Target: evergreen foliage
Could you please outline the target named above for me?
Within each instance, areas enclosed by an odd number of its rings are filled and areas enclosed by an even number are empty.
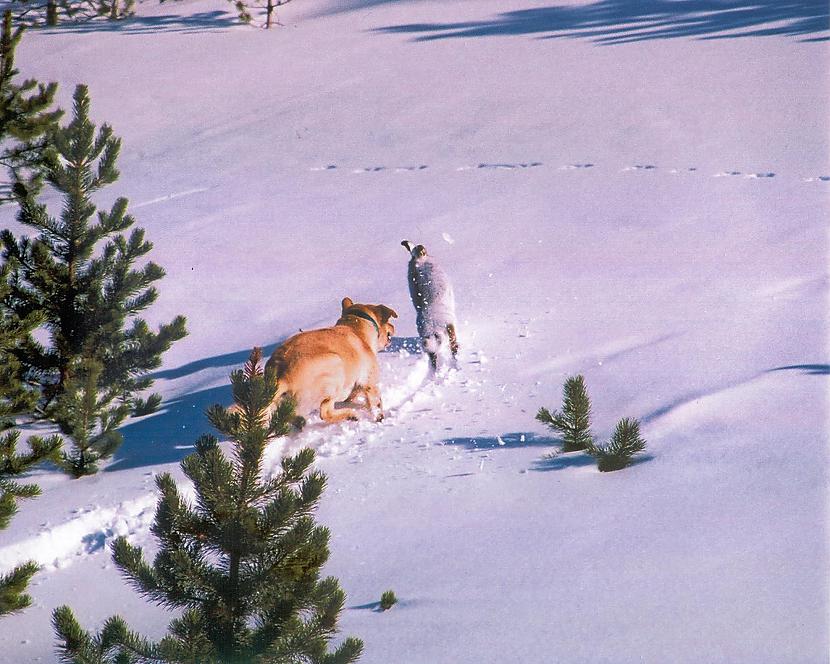
[[[39,185],[38,179],[33,177],[38,166],[42,164],[47,143],[47,135],[56,125],[63,111],[50,109],[58,86],[53,83],[44,86],[31,78],[17,83],[18,71],[15,67],[15,52],[23,34],[23,26],[14,27],[11,10],[3,13],[2,29],[0,33],[0,164],[11,172],[13,180],[26,180],[30,189],[36,190]],[[0,187],[0,203],[11,199],[11,184],[4,182]]]
[[[61,445],[61,440],[57,435],[46,439],[34,436],[29,438],[29,452],[20,454],[16,452],[20,435],[18,431],[9,431],[0,436],[0,530],[7,528],[17,509],[17,500],[38,496],[40,491],[38,486],[31,484],[21,484],[10,479],[28,470],[34,465],[50,459],[54,460]],[[29,581],[39,568],[34,562],[27,562],[6,573],[0,573],[0,616],[19,611],[29,606],[31,600],[25,591]]]
[[[398,600],[393,590],[387,590],[382,594],[380,602],[380,610],[385,611],[391,609],[396,603],[397,605]]]
[[[113,543],[113,560],[131,584],[146,597],[163,606],[182,611],[171,623],[167,637],[154,644],[129,631],[121,618],[111,618],[97,636],[91,636],[80,627],[66,606],[53,614],[63,662],[159,662],[319,664],[344,664],[355,661],[363,650],[361,641],[348,637],[334,652],[328,652],[328,641],[334,636],[345,597],[336,578],[320,579],[320,570],[328,558],[329,530],[314,523],[313,515],[327,480],[322,473],[310,470],[315,456],[309,448],[283,460],[281,473],[273,478],[265,477],[262,467],[264,449],[273,438],[290,432],[294,419],[294,401],[287,399],[269,416],[268,411],[276,393],[276,374],[261,369],[261,350],[255,349],[244,369],[231,375],[235,405],[231,410],[216,405],[208,410],[209,421],[233,445],[230,457],[222,453],[214,436],[204,436],[197,441],[197,451],[182,462],[183,473],[194,483],[196,499],[192,505],[185,500],[169,474],[160,475],[156,482],[161,494],[152,530],[160,546],[152,565],[145,561],[142,550],[120,538]]]
[[[83,358],[78,361],[65,385],[65,391],[57,403],[53,416],[60,424],[62,430],[73,443],[71,450],[62,453],[59,466],[76,479],[97,472],[98,462],[111,456],[122,442],[122,437],[117,429],[130,413],[129,405],[123,402],[114,402],[99,390],[102,371],[101,362],[91,358]]]
[[[46,181],[64,200],[60,218],[52,217],[30,188],[18,181],[13,189],[19,206],[18,222],[37,231],[37,238],[16,238],[6,229],[0,236],[9,270],[9,290],[3,303],[8,314],[23,322],[39,315],[49,336],[49,345],[40,344],[31,334],[12,351],[26,377],[37,384],[40,394],[38,415],[55,421],[77,447],[64,464],[77,476],[94,471],[95,462],[110,455],[121,440],[115,429],[128,413],[134,395],[152,385],[147,373],[160,366],[162,354],[186,334],[184,317],[179,316],[153,333],[138,315],[158,298],[154,283],[164,276],[163,269],[151,261],[134,267],[153,247],[139,227],[124,234],[136,221],[127,212],[127,200],[119,197],[109,211],[97,211],[91,197],[118,178],[116,163],[121,144],[107,124],[97,130],[89,118],[90,100],[86,86],[77,86],[74,96],[74,116],[70,124],[53,131],[44,171]]]
[[[582,374],[566,379],[563,389],[563,402],[561,412],[557,411],[552,412],[543,407],[537,412],[536,419],[546,425],[562,437],[563,445],[563,452],[568,452],[587,449],[591,444],[593,440],[590,427],[591,406]]]
[[[35,409],[38,393],[24,382],[22,367],[15,354],[20,344],[40,322],[40,318],[36,313],[32,313],[22,320],[13,312],[0,305],[0,432],[14,426],[16,417],[22,414],[30,413]],[[8,280],[10,270],[8,265],[4,264],[0,266],[0,302],[3,302],[10,291]]]
[[[151,414],[157,412],[158,409],[162,401],[162,395],[155,393],[150,395],[147,399],[137,398],[133,400],[133,410],[132,415],[135,417],[139,417]]]
[[[645,450],[646,442],[640,437],[639,421],[631,418],[624,418],[619,421],[609,442],[605,446],[590,445],[587,449],[588,453],[595,457],[598,463],[598,469],[603,472],[620,470],[631,464],[633,456]]]

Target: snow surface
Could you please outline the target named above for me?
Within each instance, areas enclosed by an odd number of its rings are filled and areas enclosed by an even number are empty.
[[[172,615],[130,591],[111,562],[107,545],[121,533],[153,552],[154,474],[172,470],[208,427],[202,411],[213,402],[230,402],[227,374],[258,344],[270,348],[295,331],[334,322],[341,298],[387,304],[401,313],[394,347],[380,357],[387,419],[324,427],[319,421],[268,451],[271,469],[285,451],[311,444],[330,479],[319,516],[333,531],[329,568],[349,594],[341,628],[365,641],[364,664],[609,662],[828,662],[827,377],[828,62],[826,2],[569,1],[298,0],[278,10],[282,26],[270,32],[239,26],[226,3],[185,0],[169,4],[142,3],[137,18],[114,25],[102,22],[27,33],[17,58],[24,75],[58,82],[64,108],[76,83],[89,84],[95,121],[111,123],[123,141],[120,180],[100,196],[103,205],[124,194],[167,272],[149,322],[186,314],[191,334],[168,353],[154,387],[166,396],[162,413],[128,422],[116,461],[96,477],[72,481],[46,468],[33,473],[44,495],[27,503],[0,539],[0,570],[31,557],[45,566],[32,585],[35,606],[0,622],[0,662],[55,662],[50,612],[69,602],[85,627],[95,629],[115,611],[150,638],[162,635]],[[425,244],[454,279],[460,323],[461,370],[433,382],[413,344],[416,331],[407,289],[404,238]],[[533,417],[539,406],[558,407],[565,377],[583,372],[592,398],[596,433],[605,438],[624,415],[640,418],[649,449],[641,462],[620,473],[601,474],[584,454],[556,454],[557,442]],[[385,614],[373,610],[389,587],[401,602]],[[0,210],[2,225],[20,232],[9,207]]]

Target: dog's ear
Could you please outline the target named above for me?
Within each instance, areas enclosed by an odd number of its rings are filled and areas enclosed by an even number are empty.
[[[354,304],[352,300],[350,298],[346,297],[344,297],[341,303],[342,309],[343,312]]]
[[[381,323],[385,323],[391,318],[397,318],[398,314],[392,309],[384,305],[378,305],[377,310],[378,308],[381,318]]]

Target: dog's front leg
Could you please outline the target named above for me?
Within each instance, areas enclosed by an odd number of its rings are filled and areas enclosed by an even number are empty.
[[[384,417],[381,397],[379,389],[376,385],[368,385],[364,387],[364,392],[367,401],[368,407],[376,422],[382,421]]]

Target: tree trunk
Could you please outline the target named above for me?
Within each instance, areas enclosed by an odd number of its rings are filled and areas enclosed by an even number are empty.
[[[58,23],[58,8],[55,0],[48,0],[47,4],[46,15],[46,22],[47,26],[56,26]]]

